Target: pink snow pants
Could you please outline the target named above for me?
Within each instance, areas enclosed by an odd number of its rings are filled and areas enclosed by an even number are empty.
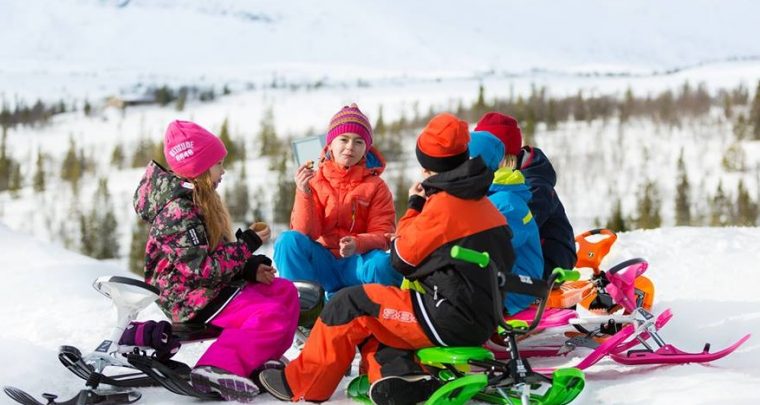
[[[290,281],[276,277],[270,285],[258,283],[248,283],[243,288],[210,323],[223,329],[220,335],[197,362],[197,366],[215,366],[244,377],[250,377],[253,371],[267,361],[279,359],[292,344],[298,320],[300,309],[296,287]]]

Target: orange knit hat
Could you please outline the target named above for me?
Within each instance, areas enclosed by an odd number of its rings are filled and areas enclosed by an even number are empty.
[[[423,168],[439,173],[454,169],[469,159],[468,145],[470,138],[468,124],[449,113],[442,113],[433,117],[418,137],[416,148],[417,158]]]

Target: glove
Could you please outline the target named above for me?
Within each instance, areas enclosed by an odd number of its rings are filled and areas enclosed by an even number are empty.
[[[244,242],[248,246],[250,251],[252,252],[259,248],[263,244],[261,239],[254,231],[250,229],[246,229],[245,231],[238,229],[235,235],[238,240]]]
[[[246,260],[242,273],[242,278],[249,282],[256,283],[257,281],[256,277],[259,265],[264,264],[271,267],[272,260],[264,255],[255,255]]]
[[[179,349],[181,345],[178,338],[172,334],[172,327],[170,323],[166,321],[154,322],[153,320],[144,322],[131,322],[126,328],[119,341],[119,345],[130,345],[148,347],[155,349],[154,355],[158,360],[163,361],[167,360],[173,356]]]

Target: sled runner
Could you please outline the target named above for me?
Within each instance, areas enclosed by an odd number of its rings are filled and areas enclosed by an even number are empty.
[[[159,290],[140,280],[118,276],[103,276],[94,281],[93,288],[110,299],[116,309],[116,323],[109,337],[101,342],[93,352],[83,355],[79,349],[73,346],[60,346],[58,358],[65,367],[84,380],[86,388],[70,400],[58,402],[54,394],[42,394],[49,405],[87,405],[91,404],[112,405],[132,403],[140,399],[141,395],[135,388],[149,386],[162,386],[177,394],[208,400],[221,398],[215,393],[204,393],[193,388],[189,381],[190,367],[186,364],[168,358],[183,344],[213,339],[219,336],[221,329],[212,325],[188,322],[170,325],[165,341],[159,342],[160,346],[143,345],[125,341],[125,331],[137,318],[138,314],[158,298]],[[312,327],[323,307],[324,290],[312,282],[296,281],[295,285],[298,291],[301,308],[298,325]],[[17,402],[27,405],[42,404],[26,392],[14,387],[4,387],[5,394]],[[102,389],[101,384],[116,388]],[[265,368],[276,365],[265,364]]]

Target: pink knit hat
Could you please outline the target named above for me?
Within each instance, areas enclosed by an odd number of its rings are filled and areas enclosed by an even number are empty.
[[[193,179],[199,176],[221,160],[227,155],[227,151],[221,140],[216,136],[195,123],[188,121],[175,120],[169,124],[165,133],[164,144],[164,155],[168,164],[173,172],[184,178]]]
[[[368,119],[360,110],[356,104],[353,103],[349,106],[345,106],[337,113],[331,119],[328,132],[326,138],[326,142],[328,145],[338,136],[347,133],[354,133],[359,135],[365,141],[368,151],[372,143],[372,129]]]

